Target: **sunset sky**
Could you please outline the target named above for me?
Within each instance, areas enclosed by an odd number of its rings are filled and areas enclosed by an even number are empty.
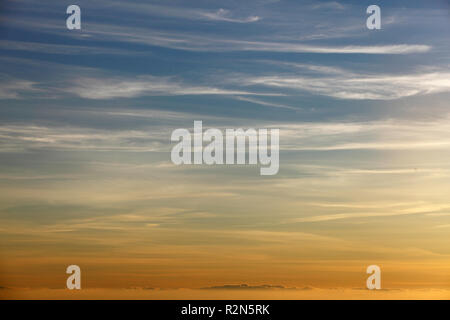
[[[0,3],[0,298],[68,298],[65,268],[73,263],[82,269],[82,289],[96,297],[144,298],[219,297],[209,293],[223,290],[227,298],[246,297],[250,288],[265,298],[355,298],[366,285],[368,265],[381,266],[383,292],[364,291],[364,297],[426,298],[450,298],[450,6],[448,1],[287,1],[283,0],[221,1],[53,1],[7,0]],[[174,165],[170,158],[172,131],[177,128],[193,129],[194,119],[203,121],[203,128],[280,128],[280,169],[276,176],[260,176],[259,165]],[[73,3],[81,7],[81,30],[66,29],[66,8]],[[373,3],[381,7],[381,30],[368,30],[366,8]]]

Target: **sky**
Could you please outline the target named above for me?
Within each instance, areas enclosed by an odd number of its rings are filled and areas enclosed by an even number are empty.
[[[68,264],[81,266],[83,295],[92,290],[92,297],[138,297],[155,298],[204,297],[206,292],[225,292],[227,298],[239,297],[250,289],[268,298],[387,297],[450,298],[450,6],[447,1],[290,1],[279,0],[225,1],[76,1],[81,10],[81,30],[66,29],[68,1],[5,0],[0,6],[0,298],[40,297],[70,298],[65,290]],[[180,127],[192,130],[195,119],[203,121],[203,128],[280,128],[280,170],[275,176],[260,176],[258,165],[174,165],[170,159],[172,131]],[[369,264],[381,266],[383,292],[364,291]],[[381,30],[368,30],[366,8],[374,3],[381,8]]]

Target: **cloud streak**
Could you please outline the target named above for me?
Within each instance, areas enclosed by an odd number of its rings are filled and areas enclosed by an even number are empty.
[[[107,5],[121,10],[140,14],[144,13],[153,16],[186,20],[215,21],[219,22],[242,23],[250,23],[260,21],[260,16],[252,15],[244,17],[239,17],[231,10],[220,8],[216,10],[210,10],[198,8],[167,6],[158,5],[149,3],[138,3],[134,2],[132,3],[128,2],[126,3],[114,1],[107,1]]]
[[[409,121],[391,120],[359,122],[328,122],[292,123],[253,123],[254,127],[280,128],[280,151],[299,151],[303,150],[326,151],[349,150],[446,150],[450,145],[450,139],[448,135],[450,128],[450,119],[446,118],[442,120],[428,121]],[[102,151],[114,150],[126,152],[147,151],[167,151],[171,149],[167,141],[171,131],[178,127],[185,127],[188,120],[191,125],[196,116],[189,114],[172,112],[125,110],[118,109],[111,111],[91,112],[92,117],[112,116],[122,118],[148,118],[159,119],[160,125],[153,124],[148,130],[144,128],[131,130],[86,128],[74,126],[70,127],[25,125],[7,125],[0,127],[0,138],[2,145],[0,151],[5,152],[45,148]],[[211,123],[226,122],[230,119],[209,117]],[[372,171],[359,173],[377,173]]]
[[[235,22],[236,23],[247,23],[256,22],[260,20],[260,17],[256,16],[251,16],[244,18],[237,18],[233,17],[230,11],[222,8],[214,12],[198,12],[197,15],[200,16],[204,17],[207,19],[215,21]]]
[[[96,55],[122,55],[139,54],[135,51],[121,49],[96,46],[67,45],[54,43],[54,44],[35,42],[22,41],[0,40],[0,45],[3,50],[23,51],[50,54],[73,55],[81,54]]]
[[[183,31],[161,31],[151,27],[132,27],[123,25],[102,23],[89,23],[84,24],[83,34],[76,34],[68,35],[79,39],[84,37],[92,40],[125,43],[132,43],[150,46],[155,46],[179,50],[199,52],[237,52],[241,51],[293,53],[343,54],[366,54],[370,55],[387,54],[394,55],[427,53],[433,48],[430,44],[416,44],[400,43],[385,45],[378,44],[370,45],[318,45],[301,42],[297,38],[274,35],[266,37],[257,36],[258,40],[240,37],[232,37],[224,35],[212,35],[202,32],[190,33]],[[60,22],[52,20],[45,22],[31,20],[25,23],[12,20],[6,21],[11,25],[27,29],[31,28],[54,34],[68,34],[57,27]],[[227,18],[225,13],[216,13],[205,14],[212,19],[221,20],[237,20],[235,19]],[[247,21],[251,22],[259,20],[256,16],[237,21]]]
[[[340,54],[401,54],[424,53],[431,50],[431,46],[419,44],[372,45],[347,45],[343,46],[323,45],[314,45],[297,42],[293,39],[291,42],[246,40],[216,36],[212,37],[208,35],[196,34],[164,32],[146,29],[110,26],[98,24],[89,29],[90,33],[99,40],[117,41],[143,44],[153,46],[157,46],[180,50],[206,52],[224,52],[243,51],[266,52],[301,53]]]
[[[65,91],[87,99],[101,99],[130,98],[144,96],[163,96],[186,95],[277,95],[237,90],[233,90],[204,86],[197,86],[187,85],[181,82],[174,81],[169,77],[141,76],[132,79],[122,78],[93,78],[89,77],[79,78],[72,82],[74,84],[63,89]]]
[[[392,100],[417,95],[422,95],[447,92],[450,92],[450,71],[445,70],[439,71],[429,71],[399,75],[397,74],[368,74],[356,73],[340,69],[327,67],[298,65],[299,67],[307,70],[308,72],[300,72],[301,75],[293,75],[289,73],[285,75],[274,75],[254,77],[249,76],[236,79],[236,81],[246,85],[257,85],[280,89],[289,89],[295,92],[308,92],[314,94],[318,94],[340,99],[359,100]]]
[[[250,103],[264,106],[278,108],[293,110],[300,110],[300,108],[296,108],[291,106],[289,106],[282,104],[269,102],[257,99],[246,97],[237,96],[236,99],[240,101],[250,102]]]
[[[344,122],[283,124],[272,126],[279,128],[281,136],[280,141],[282,141],[280,148],[283,150],[313,150],[320,151],[343,150],[407,150],[446,149],[450,144],[450,139],[447,139],[450,128],[450,120],[445,117],[441,120],[419,121],[397,120],[387,120],[360,122]]]
[[[40,90],[36,87],[37,83],[33,81],[26,80],[20,79],[12,79],[0,82],[0,99],[20,99],[24,93],[36,92]]]
[[[327,215],[318,215],[309,217],[297,218],[293,219],[289,221],[290,223],[295,222],[321,222],[337,220],[346,219],[366,218],[381,217],[385,217],[405,215],[418,214],[426,214],[435,212],[439,212],[444,209],[449,209],[450,206],[446,205],[427,205],[429,206],[415,207],[399,210],[392,210],[388,212],[369,212],[347,213],[343,213]]]

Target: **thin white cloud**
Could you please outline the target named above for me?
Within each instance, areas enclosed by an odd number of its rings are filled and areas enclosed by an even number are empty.
[[[285,39],[276,35],[268,37],[269,40],[253,40],[232,38],[218,35],[213,36],[202,33],[191,33],[176,31],[161,31],[150,28],[124,26],[86,22],[82,33],[67,34],[64,30],[64,35],[79,38],[88,37],[93,40],[100,41],[108,41],[128,43],[136,43],[151,46],[156,46],[180,50],[204,52],[222,52],[245,51],[270,52],[301,53],[344,54],[402,54],[425,53],[432,49],[431,45],[421,44],[363,45],[314,45],[303,43],[296,38]],[[43,23],[31,20],[26,22],[12,20],[8,20],[8,24],[27,29],[31,28],[52,33],[61,34],[61,28],[58,27],[60,21],[50,21]],[[216,13],[209,16],[218,19],[227,19]],[[245,19],[256,20],[256,16]],[[283,39],[288,41],[275,41]]]
[[[282,104],[269,102],[258,99],[257,99],[246,97],[236,96],[238,97],[235,97],[237,100],[249,102],[251,103],[260,105],[265,106],[277,108],[287,109],[294,110],[299,110],[302,108],[296,108]]]
[[[277,123],[273,124],[263,123],[252,123],[251,127],[280,128],[280,151],[314,150],[318,151],[353,150],[448,150],[450,143],[450,118],[428,122],[391,120],[364,122],[344,122],[326,123],[322,122],[306,123]],[[144,117],[149,117],[159,121],[162,125],[152,125],[147,128],[142,128],[134,130],[127,129],[119,130],[76,127],[52,127],[25,125],[7,125],[0,127],[1,152],[11,152],[35,149],[63,149],[103,151],[112,150],[127,152],[132,151],[169,151],[171,147],[167,140],[172,130],[181,127],[198,119],[198,115],[171,112],[153,111],[142,111],[122,109],[109,112],[105,110],[91,116]],[[367,170],[363,169],[341,170],[334,168],[330,169],[318,168],[320,172],[331,172],[335,175],[412,174],[423,173],[437,175],[448,174],[444,170],[417,171],[413,168]],[[220,129],[224,129],[218,122],[226,123],[229,119],[209,117],[206,126],[212,125]],[[243,126],[232,121],[226,128]]]
[[[241,40],[222,37],[212,37],[208,35],[172,33],[132,28],[133,29],[126,28],[108,27],[101,30],[102,26],[97,25],[92,31],[92,34],[100,40],[110,40],[136,43],[182,50],[205,52],[249,51],[270,52],[301,53],[345,54],[400,54],[423,53],[427,52],[431,50],[431,46],[427,45],[415,44],[375,45],[363,46],[365,45],[347,45],[343,46],[325,45],[314,45],[306,44],[293,40],[289,42],[283,42],[247,40]]]
[[[384,217],[404,215],[419,214],[426,214],[432,212],[439,211],[450,208],[449,205],[432,204],[419,207],[415,206],[410,208],[399,210],[390,210],[387,212],[369,212],[347,213],[343,213],[324,215],[319,215],[307,217],[290,219],[290,222],[320,222],[336,220],[347,219],[363,218],[378,217]]]
[[[13,79],[0,82],[0,99],[17,99],[21,98],[24,93],[27,93],[39,91],[36,87],[37,83],[33,81],[24,80],[20,79]]]
[[[65,45],[66,44],[53,44],[34,42],[20,41],[4,40],[0,40],[0,46],[4,50],[8,50],[23,51],[44,53],[53,54],[81,54],[104,55],[104,54],[111,55],[129,55],[132,53],[138,53],[134,51],[122,49],[103,47],[93,46]]]
[[[329,1],[331,2],[323,2],[313,5],[312,8],[313,9],[317,10],[318,9],[322,10],[323,9],[342,10],[346,7],[342,4],[338,2],[334,1]]]
[[[362,45],[332,46],[323,46],[291,43],[275,42],[262,42],[240,41],[235,41],[236,46],[240,47],[239,49],[243,51],[269,51],[276,52],[319,53],[355,54],[398,54],[421,53],[429,51],[431,47],[427,45],[412,45],[408,44],[386,45],[360,46]]]
[[[359,74],[336,68],[313,66],[295,65],[299,67],[307,69],[313,74],[304,74],[293,76],[292,73],[287,75],[275,75],[255,77],[245,77],[237,78],[236,81],[247,85],[259,85],[276,88],[288,89],[333,97],[340,99],[363,100],[390,100],[417,95],[421,95],[446,92],[450,92],[450,71],[445,70],[439,71],[427,71],[418,73],[402,74]]]
[[[271,127],[280,129],[280,150],[313,150],[320,151],[343,150],[418,150],[447,149],[450,145],[450,138],[448,134],[450,131],[450,118],[443,116],[443,119],[431,121],[383,120],[384,121],[317,123],[276,124]]]
[[[187,20],[213,21],[237,23],[249,23],[259,21],[261,18],[255,15],[245,16],[243,17],[238,15],[234,12],[239,10],[231,10],[220,8],[215,10],[213,9],[206,9],[185,7],[167,6],[146,3],[107,1],[108,6],[113,7],[122,11],[126,11],[154,16]]]
[[[209,12],[201,11],[197,13],[200,16],[202,16],[210,20],[218,21],[222,21],[240,23],[246,23],[255,22],[260,20],[260,17],[256,16],[251,16],[244,18],[234,18],[229,10],[223,9],[222,8],[214,12]]]
[[[271,95],[269,94],[252,92],[237,90],[231,90],[205,86],[194,86],[185,84],[179,81],[175,81],[168,77],[143,76],[135,78],[95,78],[89,77],[79,78],[73,81],[72,85],[61,90],[74,94],[83,98],[92,99],[130,98],[144,96],[157,96],[186,95]]]
[[[157,151],[162,149],[164,145],[162,142],[167,140],[167,136],[170,136],[170,131],[162,127],[154,128],[150,131],[134,130],[106,130],[89,128],[69,127],[50,127],[27,125],[7,125],[0,127],[0,139],[2,142],[1,152],[16,152],[25,151],[33,149],[63,149],[68,150],[123,151]]]

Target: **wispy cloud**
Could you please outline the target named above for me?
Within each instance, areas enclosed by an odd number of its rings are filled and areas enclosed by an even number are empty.
[[[225,9],[220,9],[214,12],[204,12],[206,11],[196,13],[200,16],[202,16],[208,19],[216,21],[222,21],[240,23],[244,23],[255,22],[261,19],[257,16],[251,16],[243,18],[237,18],[233,17],[230,11]]]
[[[4,40],[0,40],[0,46],[4,50],[24,51],[51,54],[66,54],[75,55],[79,54],[100,55],[129,55],[133,53],[135,54],[138,52],[124,49],[112,48],[97,46],[85,46],[77,45],[53,44],[36,42]]]
[[[157,131],[155,127],[151,132],[134,130],[118,131],[95,129],[91,129],[72,127],[48,127],[28,125],[23,126],[15,125],[0,126],[0,138],[2,145],[0,151],[5,152],[13,152],[42,149],[57,149],[88,150],[107,151],[105,150],[151,151],[160,150],[169,133],[164,131],[160,127]]]
[[[436,225],[435,228],[450,228],[450,224],[442,224],[440,225]]]
[[[302,108],[297,108],[290,106],[289,106],[282,104],[264,101],[263,100],[246,97],[237,96],[235,97],[237,100],[249,102],[255,104],[264,106],[278,108],[294,110],[299,110]]]
[[[239,284],[233,285],[235,284],[231,284],[229,285],[225,285],[206,287],[200,289],[207,290],[263,290],[284,289],[296,289],[298,288],[293,288],[287,287],[280,285],[275,285],[267,284],[259,285]],[[301,288],[302,290],[306,290],[305,288]],[[311,289],[313,288],[307,287]]]
[[[237,23],[249,23],[259,21],[260,17],[255,15],[245,16],[237,15],[232,10],[221,8],[215,9],[207,9],[177,6],[167,6],[156,4],[146,3],[109,1],[107,1],[108,6],[125,11],[132,12],[140,14],[145,13],[146,15],[171,18],[175,18],[183,20],[196,20],[213,21]]]
[[[204,52],[222,52],[245,51],[268,52],[303,53],[338,54],[402,54],[425,53],[431,50],[432,46],[425,44],[409,44],[405,43],[364,45],[319,45],[306,43],[298,40],[301,36],[287,38],[279,35],[265,36],[263,40],[260,36],[249,39],[246,35],[234,37],[223,35],[212,35],[208,33],[200,32],[172,31],[162,31],[149,27],[132,27],[124,25],[100,23],[85,23],[83,33],[68,34],[78,39],[87,38],[91,40],[127,43],[134,43],[151,46],[156,46],[180,50]],[[26,22],[7,21],[12,25],[28,29],[38,29],[44,32],[69,35],[58,26],[60,21],[48,21],[44,22],[31,20]],[[216,12],[208,15],[217,19],[227,19],[224,15]],[[256,16],[245,19],[256,20]]]
[[[186,84],[180,81],[176,81],[169,77],[141,76],[130,79],[126,78],[88,78],[90,77],[79,78],[73,81],[73,85],[63,89],[63,91],[69,92],[77,95],[83,98],[94,99],[129,98],[143,96],[149,96],[196,95],[275,95],[273,94],[259,93],[246,91],[225,89],[205,86],[195,86]]]
[[[446,139],[450,128],[450,121],[445,115],[444,119],[425,121],[391,120],[387,120],[360,122],[345,122],[281,124],[274,126],[280,129],[281,138],[280,138],[282,150],[374,150],[415,150],[438,149],[446,149],[450,144],[450,139]]]
[[[444,209],[449,209],[450,207],[449,205],[431,204],[433,205],[419,206],[415,206],[410,208],[397,210],[390,210],[386,212],[370,212],[346,213],[342,213],[326,215],[318,215],[309,217],[295,218],[288,222],[320,222],[336,220],[347,219],[365,218],[378,217],[384,217],[404,215],[419,214],[425,214],[433,212],[438,212]]]
[[[139,28],[120,27],[97,24],[88,30],[96,39],[101,40],[128,42],[188,51],[221,52],[244,51],[267,52],[304,53],[339,54],[401,54],[424,53],[431,50],[431,46],[422,44],[367,45],[312,45],[293,40],[288,42],[284,41],[277,41],[247,40],[243,39],[229,38],[222,36],[213,36],[202,34],[197,34],[165,32]]]
[[[247,85],[259,85],[276,88],[285,89],[291,89],[297,91],[323,95],[340,99],[363,100],[389,100],[398,99],[404,97],[445,92],[450,92],[450,72],[445,70],[420,72],[405,74],[368,74],[351,72],[339,68],[316,66],[309,66],[293,64],[294,66],[302,68],[310,72],[302,72],[302,75],[292,75],[292,73],[280,75],[276,75],[253,77],[244,77],[238,78],[235,80]]]
[[[344,150],[434,150],[447,149],[450,144],[448,136],[450,125],[450,119],[418,121],[386,120],[380,121],[356,122],[333,122],[287,123],[252,123],[256,127],[280,128],[280,151],[309,150],[321,151]],[[127,152],[146,151],[169,151],[171,146],[167,142],[170,132],[177,127],[185,125],[187,120],[190,124],[195,119],[195,115],[171,112],[118,109],[100,111],[92,116],[107,116],[149,118],[160,119],[160,125],[152,124],[150,128],[131,129],[102,129],[96,128],[25,125],[5,125],[0,128],[0,139],[2,143],[1,152],[40,149],[54,149],[95,150],[99,151],[112,150]],[[350,174],[397,174],[411,173],[411,170],[380,170],[354,170],[341,173]],[[229,119],[207,117],[211,123],[226,123]],[[332,169],[337,175],[340,170]]]
[[[9,79],[0,82],[0,99],[17,99],[21,98],[23,94],[33,92],[40,91],[36,88],[37,82],[20,79]]]

